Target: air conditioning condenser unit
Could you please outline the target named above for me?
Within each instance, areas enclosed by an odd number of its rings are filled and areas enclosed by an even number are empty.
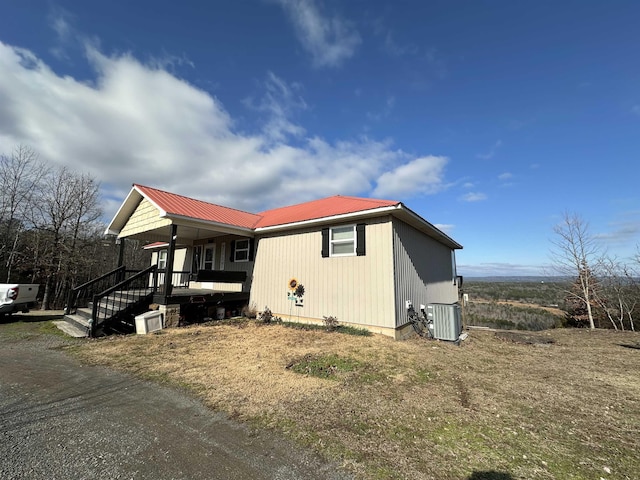
[[[450,341],[458,341],[462,331],[462,325],[460,307],[458,304],[441,304],[436,303],[427,305],[427,319],[433,322],[433,334],[435,339]]]

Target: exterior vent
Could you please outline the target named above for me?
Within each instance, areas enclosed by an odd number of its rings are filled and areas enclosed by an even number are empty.
[[[427,319],[433,322],[433,334],[435,339],[450,341],[458,341],[462,330],[460,307],[458,304],[427,304]]]

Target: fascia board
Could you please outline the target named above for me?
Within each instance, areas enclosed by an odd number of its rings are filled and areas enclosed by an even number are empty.
[[[457,242],[426,220],[408,208],[403,205],[402,212],[409,218],[424,228],[425,233],[446,245],[454,249],[463,249],[463,246]]]
[[[390,214],[402,219],[403,216],[409,219],[423,230],[428,235],[446,245],[456,249],[462,249],[463,247],[448,236],[443,232],[401,203],[397,205],[350,213],[297,222],[265,227],[260,227],[255,229],[256,234],[282,231],[313,226],[322,224],[333,223],[361,218],[367,218]]]
[[[162,218],[167,216],[167,212],[163,209],[154,201],[136,186],[134,184],[134,187],[137,191],[159,211],[159,216]]]
[[[131,208],[132,199],[135,192],[140,197],[135,200],[136,206],[142,197],[144,197],[140,191],[134,186],[133,186],[129,193],[118,209],[116,213],[107,227],[105,231],[105,235],[118,235],[120,232],[122,227],[118,228],[114,227],[114,223],[120,220],[120,216],[124,214],[126,208]],[[128,214],[129,217],[135,209],[134,206],[132,212]]]
[[[400,208],[401,204],[391,206],[362,211],[343,214],[296,222],[264,227],[259,227],[255,229],[255,233],[265,233],[306,227],[320,224],[333,223],[360,218],[366,218],[388,214],[391,214],[399,208]]]

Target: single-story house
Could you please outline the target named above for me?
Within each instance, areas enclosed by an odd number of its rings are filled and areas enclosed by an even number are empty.
[[[260,311],[267,307],[276,315],[288,320],[321,324],[324,316],[334,316],[341,323],[400,338],[410,332],[405,301],[410,300],[415,305],[433,303],[453,304],[458,301],[458,278],[456,274],[455,252],[461,245],[399,201],[352,197],[340,195],[255,213],[237,210],[145,186],[134,184],[131,190],[108,227],[107,232],[121,239],[134,238],[147,242],[154,251],[152,262],[164,273],[157,301],[169,312],[178,287],[239,295]]]

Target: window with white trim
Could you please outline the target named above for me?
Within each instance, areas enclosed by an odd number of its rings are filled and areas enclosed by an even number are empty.
[[[245,262],[249,261],[249,253],[250,243],[248,239],[235,240],[235,248],[233,257],[235,262]]]
[[[159,270],[165,270],[167,265],[167,257],[168,251],[166,250],[160,250],[158,253],[158,257],[157,266]]]
[[[343,226],[330,228],[329,238],[330,250],[330,256],[352,256],[356,254],[356,225],[350,225],[348,226]]]

